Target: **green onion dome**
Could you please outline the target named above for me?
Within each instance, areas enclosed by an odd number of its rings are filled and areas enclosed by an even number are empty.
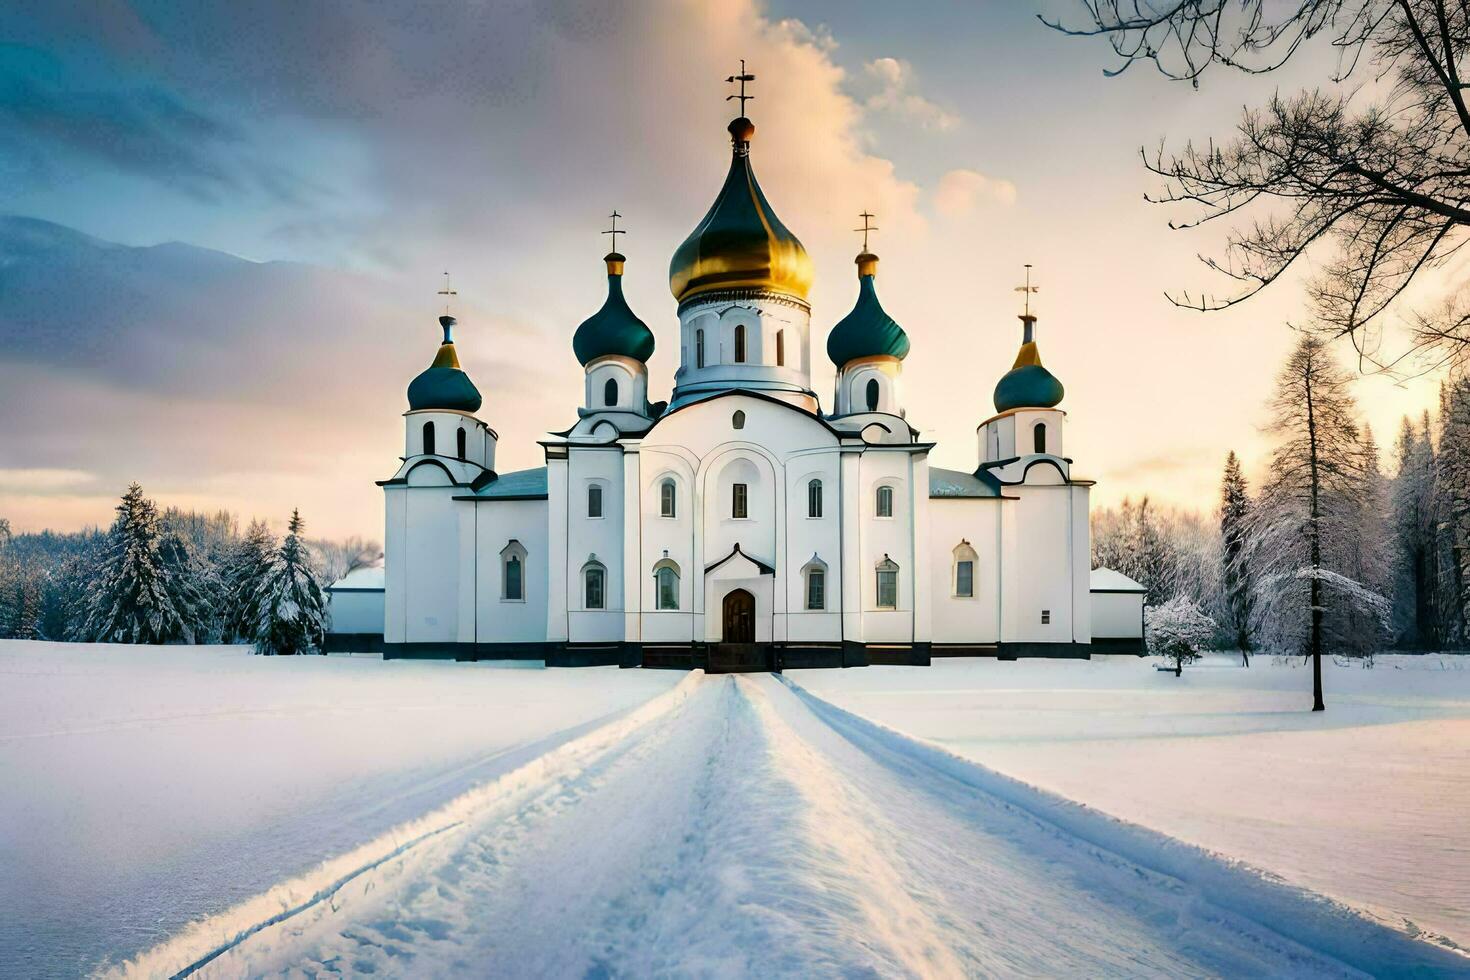
[[[439,318],[444,334],[444,339],[431,366],[415,378],[408,387],[408,399],[411,410],[443,410],[474,413],[481,407],[482,399],[478,390],[460,366],[452,337],[452,331],[456,321],[454,317],[446,315]]]
[[[839,369],[855,359],[877,356],[889,356],[902,360],[910,352],[910,342],[903,328],[885,312],[876,294],[875,282],[878,259],[873,253],[863,252],[857,256],[859,283],[859,296],[852,311],[835,325],[827,339],[827,355]]]
[[[608,294],[602,307],[592,316],[580,324],[573,336],[573,347],[575,355],[583,366],[600,357],[610,355],[623,355],[645,363],[651,356],[655,346],[655,338],[650,329],[633,313],[624,296],[621,283],[625,260],[621,253],[613,252],[605,256],[608,275]]]
[[[676,251],[670,263],[670,289],[679,303],[704,293],[728,290],[770,291],[805,302],[813,280],[813,264],[802,243],[779,220],[757,182],[750,163],[750,144],[755,128],[750,120],[742,116],[728,125],[734,151],[727,177],[710,210]]]
[[[1024,339],[1013,368],[1002,377],[994,391],[995,411],[1002,413],[1021,408],[1053,408],[1064,398],[1064,388],[1060,381],[1042,365],[1033,334],[1035,316],[1021,316],[1024,326]]]

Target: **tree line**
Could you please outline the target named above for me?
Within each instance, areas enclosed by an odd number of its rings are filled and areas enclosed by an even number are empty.
[[[381,554],[377,547],[356,537],[342,542],[306,539],[299,511],[292,514],[284,536],[277,538],[263,521],[253,520],[242,533],[237,518],[227,512],[203,514],[171,508],[161,511],[136,482],[121,496],[111,528],[74,533],[13,534],[9,522],[0,517],[0,638],[126,643],[248,643],[265,654],[298,654],[321,650],[327,621],[324,585]]]

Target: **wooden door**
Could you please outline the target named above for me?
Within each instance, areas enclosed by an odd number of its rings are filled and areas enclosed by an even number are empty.
[[[722,637],[724,643],[755,643],[755,601],[752,594],[742,589],[736,589],[726,595],[723,601],[723,626]]]

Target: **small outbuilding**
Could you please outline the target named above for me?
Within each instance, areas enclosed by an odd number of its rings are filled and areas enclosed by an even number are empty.
[[[357,568],[327,587],[329,622],[325,643],[325,652],[382,652],[383,642],[385,569],[382,565]]]
[[[1092,570],[1089,578],[1092,624],[1092,645],[1094,653],[1144,654],[1144,607],[1148,590],[1144,586],[1118,571],[1101,567]]]

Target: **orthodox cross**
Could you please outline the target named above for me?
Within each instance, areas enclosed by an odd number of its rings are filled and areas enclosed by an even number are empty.
[[[616,238],[617,234],[626,234],[626,229],[617,229],[617,219],[623,216],[615,210],[610,214],[611,222],[611,228],[601,233],[611,235],[612,247],[612,251],[617,253]]]
[[[853,230],[863,234],[863,253],[868,252],[869,233],[878,230],[877,226],[872,226],[870,222],[875,215],[865,211],[859,214],[864,223],[862,228]]]
[[[445,297],[445,315],[450,315],[450,298],[457,295],[457,291],[451,288],[449,272],[447,270],[443,273],[444,279],[443,287],[436,294]]]
[[[1023,317],[1030,317],[1029,308],[1029,295],[1039,292],[1039,286],[1033,286],[1030,282],[1030,272],[1032,265],[1028,263],[1024,267],[1026,270],[1026,278],[1025,285],[1017,287],[1013,290],[1024,294],[1024,308]]]
[[[741,58],[741,70],[739,74],[727,77],[726,82],[731,83],[739,82],[740,90],[738,94],[728,95],[726,101],[738,99],[740,103],[740,116],[745,117],[745,102],[754,98],[745,94],[745,86],[746,82],[755,80],[755,75],[746,71],[745,59]]]

